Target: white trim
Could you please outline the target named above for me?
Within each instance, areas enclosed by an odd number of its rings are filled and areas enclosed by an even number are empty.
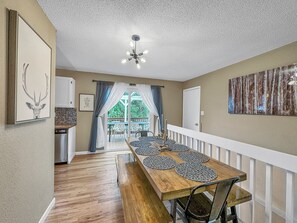
[[[73,154],[69,159],[67,162],[67,164],[70,164],[73,159],[74,158],[76,154],[74,152]]]
[[[179,127],[178,126],[168,125],[167,127],[169,131],[179,135],[182,137],[189,137],[200,141],[201,144],[206,143],[219,147],[226,149],[235,153],[240,154],[239,156],[246,156],[250,158],[252,164],[250,164],[250,177],[252,178],[250,181],[250,188],[254,198],[260,204],[265,207],[265,222],[272,222],[272,213],[274,213],[285,219],[286,222],[292,222],[292,221],[297,223],[296,218],[294,220],[294,204],[293,200],[295,195],[294,194],[293,186],[292,185],[294,180],[292,179],[287,180],[286,189],[286,210],[284,211],[272,204],[272,180],[273,166],[276,166],[286,170],[288,174],[288,171],[293,177],[297,170],[297,165],[291,165],[297,162],[297,156],[272,150],[265,148],[220,137]],[[255,175],[256,171],[255,166],[255,161],[257,160],[266,163],[265,186],[265,199],[259,198],[255,195]],[[255,216],[252,210],[252,221]],[[252,209],[256,208],[251,203]],[[240,168],[239,161],[237,167]],[[286,219],[287,216],[290,219]]]
[[[198,89],[201,89],[201,86],[197,86],[195,87],[184,89],[183,88],[183,92],[186,91]]]
[[[184,128],[168,124],[167,129],[170,131],[176,132],[199,140],[205,142],[210,143],[214,145],[222,148],[226,148],[233,152],[239,153],[245,156],[273,165],[295,173],[297,173],[297,165],[292,165],[292,163],[296,163],[297,159],[297,156],[272,150],[257,146],[228,139],[208,134],[201,132],[199,132]]]
[[[55,197],[54,197],[47,208],[38,222],[39,223],[44,223],[50,212],[54,207],[55,205]]]
[[[295,173],[288,171],[286,171],[286,222],[289,223],[293,223],[294,221],[294,183]],[[296,220],[295,222],[297,222]]]
[[[81,151],[75,152],[75,155],[82,155],[95,154],[99,153],[106,152],[105,150],[100,151],[96,150],[96,152],[85,151]]]
[[[84,151],[79,151],[74,154],[76,155],[86,155],[97,154],[102,153],[117,152],[124,152],[129,151],[128,147],[126,150],[121,149],[117,150],[96,150],[96,152]]]

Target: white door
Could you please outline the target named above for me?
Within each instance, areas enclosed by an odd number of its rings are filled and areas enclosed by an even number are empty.
[[[200,86],[196,87],[183,90],[183,127],[186,128],[197,131],[200,131]]]

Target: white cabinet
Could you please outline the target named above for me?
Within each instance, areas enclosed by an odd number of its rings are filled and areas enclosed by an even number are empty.
[[[68,131],[68,156],[67,163],[70,164],[72,160],[75,155],[76,141],[76,126],[69,128]]]
[[[56,107],[73,108],[75,107],[75,81],[73,78],[65,77],[61,77],[57,76],[56,79],[56,96],[55,94]]]

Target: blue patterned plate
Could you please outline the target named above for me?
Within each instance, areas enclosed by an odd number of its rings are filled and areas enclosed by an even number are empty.
[[[147,157],[143,160],[143,164],[148,167],[153,169],[164,170],[171,169],[175,167],[176,166],[176,162],[171,158],[166,156],[149,156],[151,157]]]
[[[189,180],[201,182],[208,182],[213,180],[217,178],[217,174],[216,171],[210,168],[205,166],[200,163],[195,162],[193,163],[182,163],[177,165],[175,169],[177,173],[178,174],[183,177]]]
[[[183,160],[187,162],[196,162],[203,163],[209,161],[209,157],[199,152],[194,151],[191,151],[187,152],[182,152],[178,153],[178,156]]]
[[[138,155],[147,156],[154,156],[159,154],[160,153],[158,149],[154,147],[140,147],[135,150],[135,151]]]
[[[151,145],[149,142],[141,141],[134,141],[130,142],[130,145],[134,147],[147,147]]]
[[[180,144],[169,144],[169,149],[170,147],[171,151],[175,152],[179,152],[188,151],[190,148],[187,146]]]

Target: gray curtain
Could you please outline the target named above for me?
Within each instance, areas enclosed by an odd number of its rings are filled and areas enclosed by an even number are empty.
[[[93,116],[92,120],[91,133],[89,147],[89,151],[91,152],[95,152],[96,150],[96,145],[98,131],[97,133],[98,121],[99,120],[97,120],[101,110],[106,102],[107,102],[109,96],[114,83],[110,82],[103,82],[99,81],[101,82],[97,82],[95,100],[95,104]]]
[[[152,85],[151,87],[154,103],[158,111],[159,119],[160,119],[159,128],[162,132],[164,127],[163,124],[163,107],[161,91],[161,87],[159,86],[154,86]]]

